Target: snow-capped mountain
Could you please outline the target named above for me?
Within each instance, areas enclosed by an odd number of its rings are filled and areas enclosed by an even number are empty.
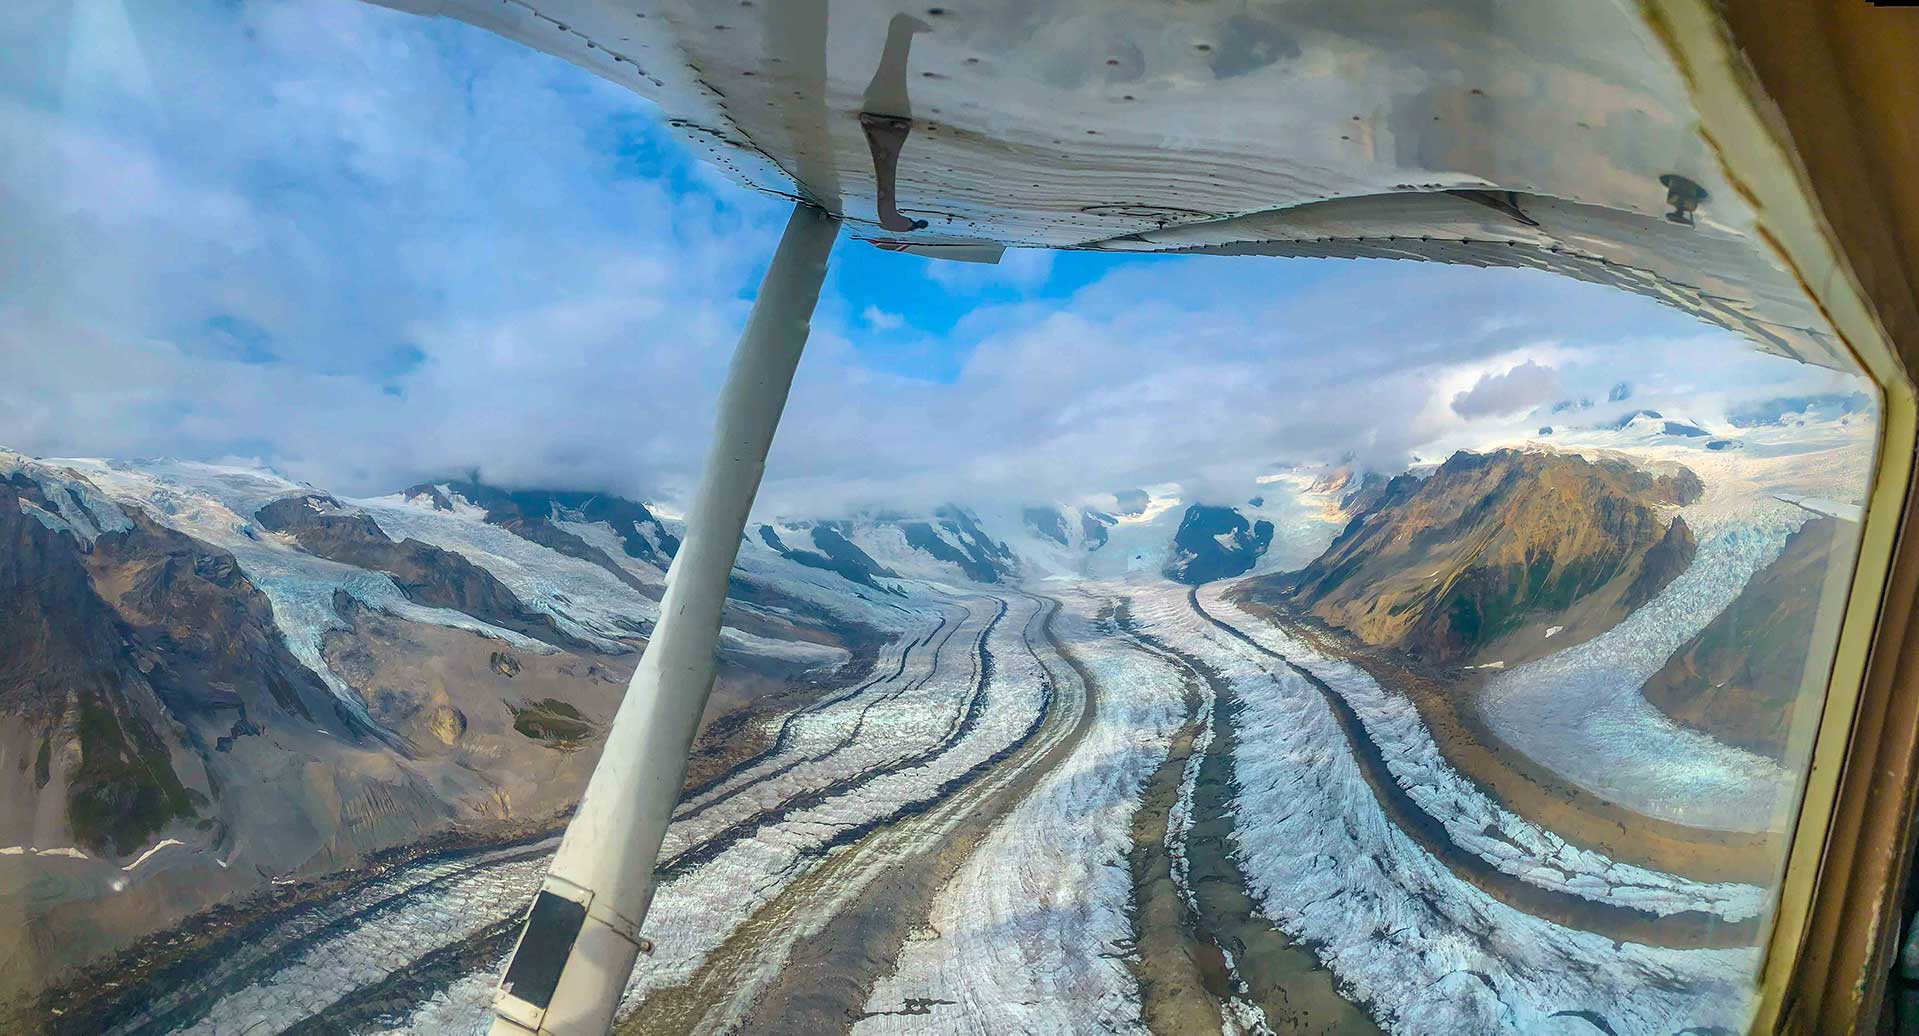
[[[1271,545],[1275,528],[1272,522],[1262,519],[1250,522],[1235,508],[1197,505],[1188,506],[1175,534],[1172,552],[1164,568],[1166,576],[1174,581],[1196,585],[1248,572]]]
[[[575,717],[585,731],[604,725],[656,612],[681,527],[642,503],[602,493],[491,487],[470,479],[420,484],[386,497],[347,499],[267,470],[174,461],[38,460],[6,452],[0,492],[13,542],[7,554],[17,591],[42,604],[37,635],[17,613],[5,650],[67,653],[34,664],[95,674],[96,691],[13,683],[11,753],[30,761],[36,777],[0,814],[0,844],[71,848],[89,858],[120,859],[163,838],[215,851],[221,871],[247,861],[245,881],[299,870],[316,852],[337,858],[380,849],[461,819],[518,817],[563,803],[587,770],[514,731],[529,702]],[[951,504],[920,515],[881,512],[847,519],[763,521],[748,526],[726,620],[721,701],[729,678],[852,666],[852,644],[886,629],[892,602],[930,587],[1080,577],[1154,576],[1175,558],[1196,579],[1212,572],[1187,546],[1201,515],[1236,525],[1234,572],[1262,559],[1274,537],[1266,512],[1300,505],[1293,492],[1228,508],[1186,504],[1170,486],[1105,503],[1034,504],[983,511]],[[275,785],[287,772],[252,750],[263,738],[325,762],[331,779],[323,801]],[[203,700],[169,689],[169,667],[192,665],[202,678],[175,684],[230,688]],[[448,653],[501,684],[480,692],[448,679]],[[302,816],[298,836],[255,836],[256,818],[288,815]],[[98,766],[107,725],[127,740],[119,770]],[[189,600],[206,615],[162,614]],[[1209,532],[1199,550],[1230,549]]]
[[[0,589],[10,604],[0,624],[0,758],[21,761],[25,777],[0,790],[0,853],[30,857],[52,877],[0,950],[9,974],[25,983],[232,896],[336,870],[393,848],[465,832],[548,825],[577,799],[653,620],[679,532],[640,504],[614,497],[494,490],[470,482],[357,501],[262,470],[167,461],[41,460],[0,452]],[[798,677],[820,686],[857,678],[906,619],[894,602],[910,590],[858,583],[750,543],[743,548],[721,646],[721,668],[709,715],[750,715],[760,697]],[[107,926],[77,921],[107,907],[139,920]],[[752,751],[750,731],[725,750]],[[701,769],[728,763],[709,748]]]
[[[758,539],[762,544],[795,562],[838,572],[854,582],[870,582],[876,577],[970,582],[992,584],[1010,581],[1021,573],[1020,559],[1007,544],[987,531],[974,511],[949,503],[921,516],[886,512],[839,520],[800,519],[757,524],[749,528],[748,541]]]
[[[578,796],[657,611],[683,526],[642,501],[567,489],[504,489],[468,479],[427,482],[387,496],[349,498],[268,470],[171,461],[41,460],[0,452],[0,585],[16,605],[0,616],[0,756],[22,775],[0,794],[0,857],[34,882],[0,955],[25,986],[215,904],[347,869],[399,847],[549,829]],[[693,783],[746,766],[797,711],[881,675],[920,688],[899,657],[930,653],[962,690],[988,669],[945,638],[954,621],[1010,658],[1026,627],[995,627],[996,601],[1036,620],[1041,595],[1146,594],[1190,611],[1181,583],[1252,577],[1250,598],[1300,610],[1365,644],[1430,664],[1490,671],[1502,734],[1573,770],[1592,746],[1540,739],[1530,664],[1558,651],[1605,655],[1649,600],[1705,598],[1698,625],[1631,642],[1642,659],[1648,698],[1676,722],[1775,756],[1785,673],[1804,648],[1758,651],[1740,631],[1813,602],[1812,577],[1844,561],[1864,484],[1848,458],[1869,447],[1871,424],[1848,403],[1785,401],[1754,423],[1690,422],[1644,412],[1567,427],[1513,449],[1459,452],[1391,474],[1343,464],[1278,466],[1235,490],[1163,484],[1073,498],[831,516],[760,517],[746,527],[729,596],[708,737],[694,750]],[[1592,691],[1572,667],[1548,673],[1566,695]],[[1790,618],[1770,644],[1809,627]]]

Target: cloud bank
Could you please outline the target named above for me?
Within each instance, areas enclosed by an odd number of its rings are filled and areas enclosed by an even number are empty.
[[[38,454],[254,459],[342,493],[371,494],[466,472],[506,485],[563,485],[682,502],[696,477],[725,363],[785,214],[782,205],[724,182],[663,134],[647,104],[574,68],[456,23],[421,20],[350,0],[232,5],[208,1],[126,12],[116,0],[31,0],[1,26],[0,117],[0,443]],[[804,514],[955,501],[1067,499],[1170,480],[1230,500],[1273,464],[1352,458],[1387,471],[1437,452],[1521,434],[1556,397],[1604,398],[1621,381],[1637,386],[1632,403],[1709,421],[1745,399],[1826,389],[1846,379],[1753,353],[1732,336],[1641,299],[1536,273],[1397,263],[1010,253],[1001,268],[931,264],[843,240],[762,493],[762,512]]]
[[[1450,405],[1454,412],[1466,418],[1494,415],[1509,415],[1525,411],[1552,400],[1563,393],[1557,371],[1529,359],[1501,373],[1482,375],[1473,387],[1454,396]]]

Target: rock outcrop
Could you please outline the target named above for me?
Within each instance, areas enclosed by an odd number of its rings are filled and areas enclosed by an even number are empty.
[[[15,788],[6,813],[38,815],[33,834],[53,845],[63,836],[95,855],[118,856],[134,852],[172,822],[200,818],[215,793],[212,756],[281,723],[328,724],[352,741],[369,733],[366,724],[345,712],[316,676],[291,656],[273,621],[272,608],[230,555],[101,500],[86,502],[62,484],[62,476],[42,470],[38,479],[19,472],[0,483],[0,594],[9,604],[0,614],[0,706],[11,722],[5,737],[35,759],[31,782]],[[35,806],[45,795],[64,798],[63,826]]]
[[[1275,530],[1271,522],[1263,519],[1250,522],[1234,508],[1196,504],[1188,507],[1174,536],[1173,549],[1164,567],[1164,574],[1175,581],[1195,585],[1242,574],[1250,570],[1270,546]]]

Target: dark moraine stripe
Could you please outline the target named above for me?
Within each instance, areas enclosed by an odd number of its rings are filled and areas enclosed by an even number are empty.
[[[1619,941],[1674,948],[1732,948],[1756,945],[1761,935],[1761,917],[1731,923],[1705,911],[1690,910],[1662,916],[1633,908],[1590,900],[1528,883],[1454,843],[1440,820],[1418,805],[1392,775],[1382,753],[1351,706],[1337,692],[1310,671],[1207,612],[1199,602],[1196,589],[1188,593],[1189,604],[1200,618],[1264,656],[1280,663],[1315,687],[1326,701],[1363,776],[1389,819],[1458,877],[1516,909],[1566,927],[1592,932]]]

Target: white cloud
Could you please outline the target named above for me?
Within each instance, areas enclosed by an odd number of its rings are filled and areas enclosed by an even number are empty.
[[[1500,416],[1514,414],[1552,400],[1563,392],[1557,372],[1551,367],[1528,360],[1497,374],[1484,374],[1471,388],[1454,395],[1450,404],[1453,411],[1463,417]]]
[[[869,328],[876,331],[883,332],[894,331],[903,326],[903,318],[898,314],[887,312],[874,305],[868,304],[862,314],[862,319]]]
[[[34,46],[67,31],[63,3],[0,23],[0,49],[27,57],[0,66],[0,270],[0,443],[39,454],[254,456],[340,493],[373,493],[470,470],[501,483],[577,486],[673,500],[694,481],[726,362],[784,215],[782,204],[723,185],[667,145],[640,101],[571,67],[445,20],[423,21],[347,0],[177,14],[141,38],[153,98],[96,91],[69,103],[57,49]],[[1808,369],[1749,353],[1730,336],[1639,299],[1537,273],[1406,264],[1181,257],[1120,266],[1068,297],[1046,298],[1052,254],[1014,250],[997,268],[933,262],[926,275],[973,304],[943,344],[966,361],[949,384],[876,371],[851,340],[904,326],[897,313],[860,303],[822,307],[761,494],[767,510],[816,514],[859,505],[1060,498],[1170,481],[1235,497],[1275,461],[1357,457],[1390,469],[1417,452],[1517,429],[1494,408],[1468,421],[1451,404],[1528,365],[1548,366],[1567,392],[1598,397],[1623,378],[1640,387],[1632,402],[1692,415],[1808,381]]]

